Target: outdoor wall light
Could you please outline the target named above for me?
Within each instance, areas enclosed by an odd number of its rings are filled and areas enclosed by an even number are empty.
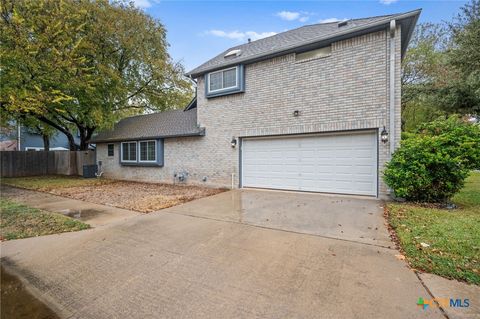
[[[384,125],[382,132],[381,130],[381,140],[384,144],[385,143],[388,141],[388,131],[387,133],[386,129]]]
[[[234,136],[231,141],[231,147],[234,148],[235,148],[237,144],[237,141]]]
[[[295,110],[293,113],[293,114],[294,117],[298,117],[300,115],[300,111],[299,110]]]

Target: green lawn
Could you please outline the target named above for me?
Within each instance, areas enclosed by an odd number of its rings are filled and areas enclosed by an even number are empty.
[[[7,240],[24,238],[65,232],[82,230],[89,228],[89,225],[79,221],[60,214],[48,212],[33,208],[5,199],[0,199],[0,235],[3,240]]]
[[[7,178],[2,178],[0,183],[7,185],[28,189],[43,191],[48,191],[54,189],[78,186],[90,186],[101,185],[111,183],[114,181],[103,178],[102,179],[94,178],[85,178],[74,176],[64,176],[58,175],[56,176],[41,176],[29,177]]]
[[[392,203],[388,205],[390,226],[395,230],[402,249],[410,265],[414,268],[449,278],[457,279],[480,285],[480,173],[474,172],[469,177],[464,188],[452,199],[460,208],[452,210],[428,208],[408,203],[404,204]],[[430,245],[422,248],[422,243]]]

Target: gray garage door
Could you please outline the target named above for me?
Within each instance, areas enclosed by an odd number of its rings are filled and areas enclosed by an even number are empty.
[[[377,192],[377,140],[376,135],[373,131],[369,132],[328,135],[303,135],[291,137],[261,138],[245,138],[242,142],[242,187],[249,187],[322,192],[348,194],[371,195],[375,196]]]

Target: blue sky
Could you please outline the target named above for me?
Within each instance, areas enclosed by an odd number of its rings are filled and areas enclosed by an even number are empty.
[[[419,8],[423,9],[419,22],[439,22],[451,19],[467,1],[417,1],[395,0],[347,1],[178,1],[156,0],[134,0],[135,4],[143,9],[149,14],[158,19],[166,26],[168,42],[170,43],[169,53],[175,61],[182,61],[187,71],[201,64],[229,47],[246,42],[249,37],[253,40],[305,25],[327,21],[374,16],[409,11]]]

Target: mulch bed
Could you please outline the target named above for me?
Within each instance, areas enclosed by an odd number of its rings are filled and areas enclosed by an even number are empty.
[[[53,189],[47,192],[54,194],[80,200],[122,208],[146,213],[166,208],[204,197],[214,195],[225,191],[227,189],[211,188],[196,186],[149,183],[122,181],[117,181],[106,184],[94,186],[78,186]]]

